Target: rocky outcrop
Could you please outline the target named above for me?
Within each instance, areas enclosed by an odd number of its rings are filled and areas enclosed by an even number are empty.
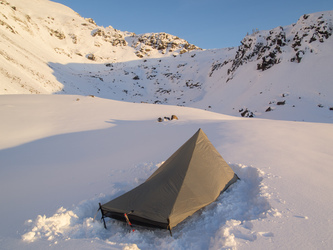
[[[149,56],[152,50],[157,50],[163,54],[173,52],[177,52],[181,54],[194,50],[200,50],[200,48],[192,44],[190,44],[185,40],[175,36],[163,32],[161,33],[149,33],[136,36],[133,41],[132,46],[137,49],[136,55],[141,58],[145,56]]]
[[[314,53],[313,44],[317,42],[322,43],[332,35],[333,31],[333,25],[331,19],[327,18],[322,14],[317,17],[309,17],[316,14],[312,14],[310,15],[304,15],[299,19],[297,23],[286,27],[278,27],[269,31],[256,31],[252,34],[247,36],[241,41],[241,45],[239,46],[234,58],[230,61],[216,62],[213,65],[209,76],[212,76],[213,72],[232,62],[227,72],[229,76],[227,81],[231,80],[237,69],[244,64],[251,62],[256,62],[256,69],[260,71],[264,71],[269,69],[283,60],[299,63],[301,62],[306,53]]]
[[[127,46],[127,43],[124,36],[123,32],[117,30],[109,26],[109,27],[105,29],[101,27],[98,28],[91,31],[91,35],[94,37],[102,37],[105,42],[110,43],[114,46]]]

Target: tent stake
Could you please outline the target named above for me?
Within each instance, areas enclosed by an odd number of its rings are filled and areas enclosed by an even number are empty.
[[[105,221],[103,212],[102,207],[100,202],[99,205],[99,209],[101,210],[102,218],[100,219],[102,219],[104,224],[104,228],[107,229]]]
[[[169,230],[171,238],[172,236],[172,232],[170,226],[170,222],[169,218],[167,219],[168,223],[167,229]]]
[[[128,217],[127,213],[124,213],[124,218],[125,216],[126,221],[130,226],[131,227],[133,232],[135,231],[133,228],[133,227]],[[132,213],[131,211],[130,213]]]

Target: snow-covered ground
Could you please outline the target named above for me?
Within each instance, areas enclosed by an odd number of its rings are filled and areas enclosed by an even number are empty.
[[[301,16],[295,24],[266,31],[255,32],[245,37],[240,47],[211,50],[202,50],[177,37],[163,33],[137,35],[129,32],[97,26],[92,19],[84,19],[68,7],[46,0],[1,0],[0,5],[0,180],[0,249],[223,249],[333,249],[333,243],[333,181],[333,87],[332,83],[333,47],[333,10]],[[103,203],[139,185],[188,139],[196,132],[201,127],[213,144],[241,179],[213,203],[173,229],[173,237],[166,231],[136,227],[132,233],[125,224],[112,220],[107,221],[108,230],[103,229],[99,213],[93,221],[99,202]],[[157,122],[158,117],[178,116],[179,120]]]
[[[0,209],[0,249],[79,249],[155,249],[226,249],[230,248],[245,249],[331,249],[333,245],[332,200],[333,125],[328,123],[315,123],[243,118],[234,117],[192,108],[161,105],[128,103],[87,96],[35,95],[8,95],[0,97],[0,114],[3,118],[0,124],[0,157],[1,161],[0,186],[2,205]],[[155,169],[196,132],[201,127],[213,144],[241,179],[215,202],[182,223],[173,230],[173,237],[165,230],[153,230],[140,227],[132,233],[125,224],[112,220],[107,221],[108,230],[104,229],[98,213],[96,221],[92,221],[98,207],[98,202],[105,202],[129,190],[143,182]],[[157,122],[158,117],[170,116],[176,114],[180,120]]]

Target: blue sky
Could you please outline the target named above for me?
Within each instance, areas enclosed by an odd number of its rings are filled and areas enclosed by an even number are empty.
[[[153,32],[165,32],[182,38],[193,44],[205,49],[233,47],[240,45],[240,42],[247,33],[252,33],[252,29],[266,30],[295,23],[301,15],[311,13],[328,10],[333,10],[333,0],[279,0],[275,1],[263,0],[240,0],[236,1],[230,0],[169,0],[165,1],[155,0],[82,0],[53,0],[71,8],[85,18],[93,18],[98,25],[106,27],[110,25],[118,30],[132,32],[139,34]]]

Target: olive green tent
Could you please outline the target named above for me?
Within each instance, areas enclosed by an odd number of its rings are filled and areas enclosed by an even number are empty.
[[[128,192],[100,206],[102,214],[102,218],[109,217],[135,224],[139,224],[152,227],[166,228],[170,230],[186,218],[205,206],[216,200],[219,195],[238,179],[237,175],[233,171],[211,143],[203,131],[200,129],[169,158],[142,184]]]

